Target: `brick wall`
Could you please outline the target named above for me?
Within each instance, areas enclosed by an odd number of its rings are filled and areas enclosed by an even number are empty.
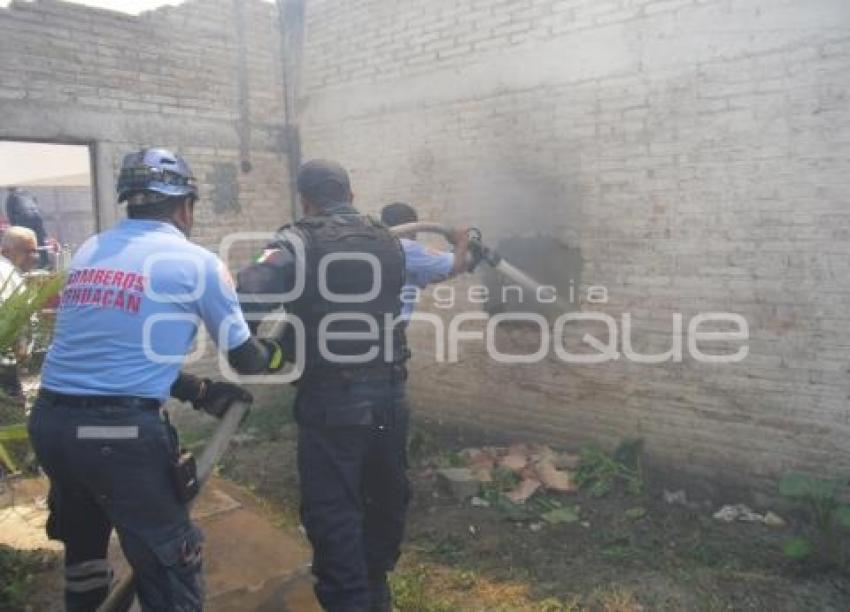
[[[714,479],[769,487],[778,472],[793,467],[844,473],[850,467],[847,369],[850,338],[845,302],[850,293],[850,214],[846,207],[850,145],[850,9],[840,0],[766,2],[762,0],[434,0],[430,2],[308,0],[300,105],[305,155],[337,158],[351,169],[358,200],[367,211],[398,198],[415,202],[427,218],[480,225],[490,240],[544,234],[570,248],[565,268],[576,284],[576,308],[633,316],[633,342],[639,352],[669,348],[673,316],[725,310],[743,314],[750,326],[749,356],[743,364],[708,366],[686,356],[681,364],[639,365],[624,360],[593,366],[566,365],[551,357],[541,364],[504,367],[490,361],[477,343],[463,343],[459,365],[435,363],[428,325],[412,329],[417,358],[411,388],[419,413],[453,423],[570,445],[642,435],[655,462]],[[47,0],[0,8],[0,137],[92,144],[99,223],[105,228],[121,214],[113,195],[116,168],[125,150],[155,142],[182,150],[193,164],[205,195],[196,238],[211,248],[231,229],[272,229],[290,216],[279,37],[275,5],[257,0],[194,0],[134,17]],[[534,341],[528,330],[512,327],[498,333],[501,348],[527,351]],[[607,304],[590,304],[582,298],[593,284],[608,288]],[[586,330],[603,337],[596,327],[569,330],[572,340]],[[540,271],[557,268],[559,252]],[[460,289],[479,280],[454,281]],[[423,309],[446,313],[433,302]]]
[[[202,199],[197,207],[193,239],[215,251],[222,237],[235,230],[273,230],[291,218],[286,152],[283,136],[284,112],[279,24],[275,5],[261,0],[194,0],[134,16],[51,0],[12,2],[0,15],[0,138],[91,144],[94,151],[94,177],[99,227],[106,228],[125,213],[115,204],[114,185],[123,154],[144,145],[162,145],[183,152],[199,180]],[[236,269],[249,254],[247,248],[230,264]],[[212,363],[207,359],[195,368],[208,371]]]
[[[269,229],[277,226],[290,216],[290,204],[284,200],[288,183],[283,143],[283,95],[276,6],[260,0],[190,0],[183,4],[133,16],[50,0],[15,2],[0,11],[0,138],[92,143],[96,151],[95,176],[101,226],[107,226],[122,213],[114,204],[115,172],[124,153],[142,145],[158,144],[182,151],[199,177],[204,200],[199,209],[197,240],[211,248],[233,227]],[[235,25],[245,24],[243,35]]]
[[[850,265],[850,214],[846,195],[850,186],[850,8],[841,0],[766,2],[762,0],[486,0],[413,2],[309,0],[307,6],[302,125],[304,155],[336,158],[350,168],[358,201],[368,211],[399,198],[416,203],[427,217],[482,226],[490,239],[544,233],[581,252],[578,297],[592,284],[608,288],[607,305],[578,304],[582,309],[632,315],[636,350],[669,349],[674,312],[688,320],[699,312],[730,311],[744,315],[750,326],[749,357],[740,365],[704,365],[685,355],[682,364],[642,365],[622,361],[591,366],[566,365],[553,358],[537,365],[505,367],[492,362],[475,343],[463,344],[459,365],[435,363],[428,325],[413,330],[416,354],[411,390],[420,415],[568,445],[594,440],[611,445],[624,436],[643,436],[654,462],[712,480],[737,481],[768,489],[780,471],[797,467],[845,475],[850,467],[848,392]],[[500,334],[504,346],[527,350],[528,334],[520,329]]]

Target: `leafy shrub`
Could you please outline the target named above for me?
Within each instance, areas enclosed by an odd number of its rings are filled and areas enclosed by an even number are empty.
[[[34,314],[42,309],[50,299],[56,296],[64,283],[64,276],[59,274],[45,276],[36,282],[23,284],[18,287],[0,303],[0,354],[8,351],[20,336],[23,330],[28,327]],[[7,396],[1,396],[0,401],[2,405],[0,426],[0,469],[15,471],[18,467],[15,458],[27,455],[26,430],[20,424],[24,417],[22,407],[8,400]],[[0,289],[0,296],[5,290],[7,284],[12,281],[8,278]]]
[[[784,551],[787,556],[795,560],[816,560],[828,566],[845,567],[847,537],[850,530],[850,507],[839,502],[839,494],[846,483],[835,479],[821,479],[795,472],[789,472],[782,477],[779,484],[779,494],[800,504],[807,513],[810,522],[804,534],[784,542]]]
[[[33,576],[54,565],[58,559],[57,555],[41,551],[19,551],[4,545],[0,545],[0,610],[21,610],[26,609],[26,605],[33,588]]]

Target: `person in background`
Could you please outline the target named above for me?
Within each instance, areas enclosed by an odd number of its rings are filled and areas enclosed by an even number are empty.
[[[21,275],[31,271],[35,266],[38,260],[38,251],[36,234],[30,228],[18,226],[10,226],[3,233],[0,243],[0,292],[4,298],[23,282]],[[8,280],[9,286],[4,286]]]
[[[437,250],[418,242],[415,234],[402,235],[400,239],[405,255],[405,285],[402,291],[402,317],[408,322],[415,310],[416,300],[409,298],[418,294],[418,290],[432,284],[444,281],[469,269],[468,253],[469,247],[469,230],[465,228],[452,230],[450,239],[455,248],[454,252]],[[415,209],[407,203],[397,202],[382,207],[381,220],[384,225],[391,227],[418,222],[418,215]]]
[[[9,187],[9,194],[5,204],[8,221],[12,226],[20,226],[29,228],[35,233],[38,249],[38,267],[45,267],[48,262],[48,257],[46,245],[46,235],[42,215],[35,197],[27,190],[17,187]]]
[[[35,233],[29,228],[17,226],[7,228],[0,239],[0,300],[5,301],[21,287],[24,281],[21,275],[31,271],[39,258]],[[24,332],[9,352],[0,356],[0,390],[16,403],[22,404],[24,400],[18,369],[18,363],[27,357],[30,343],[28,333]]]

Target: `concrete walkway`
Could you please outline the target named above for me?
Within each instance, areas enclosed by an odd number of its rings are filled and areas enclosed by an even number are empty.
[[[258,504],[249,492],[229,482],[214,478],[208,483],[192,514],[206,536],[204,557],[207,598],[206,609],[212,612],[271,611],[311,612],[321,610],[313,595],[309,570],[310,548],[298,532],[284,530],[274,525],[274,518]],[[43,548],[57,550],[57,543],[48,541],[43,533],[47,514],[44,502],[47,488],[46,480],[35,479],[17,482],[6,486],[12,488],[0,496],[0,543],[27,549]],[[61,609],[61,572],[57,567],[56,574],[40,582],[43,588],[55,592],[56,609]],[[112,539],[110,557],[117,574],[123,574],[127,567],[116,538]],[[42,592],[38,599],[44,601]]]

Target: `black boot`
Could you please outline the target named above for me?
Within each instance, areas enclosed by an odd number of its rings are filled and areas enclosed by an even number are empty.
[[[369,580],[370,592],[370,612],[393,612],[391,591],[388,583],[386,573],[370,576]]]

